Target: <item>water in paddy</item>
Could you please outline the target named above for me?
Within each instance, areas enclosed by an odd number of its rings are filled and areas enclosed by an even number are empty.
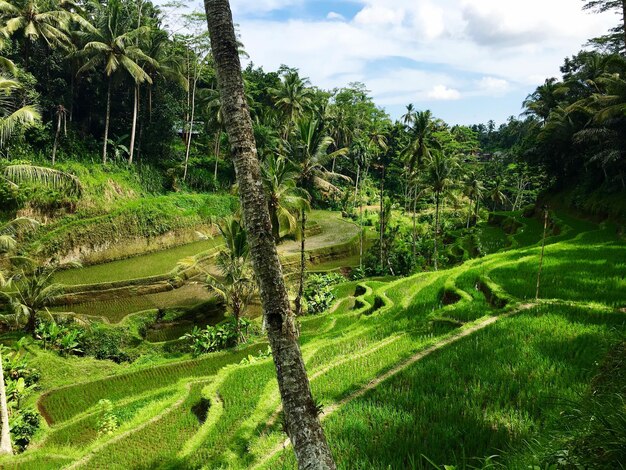
[[[147,254],[110,262],[85,267],[77,269],[71,269],[59,272],[55,276],[55,282],[68,285],[78,285],[102,283],[135,279],[166,274],[175,268],[177,263],[182,259],[202,253],[215,247],[221,243],[221,239],[215,238],[187,244]]]

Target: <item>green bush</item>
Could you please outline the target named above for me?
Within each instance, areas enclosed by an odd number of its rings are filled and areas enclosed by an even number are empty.
[[[237,345],[239,335],[237,332],[237,327],[234,317],[224,322],[215,326],[207,326],[204,330],[194,326],[192,331],[181,337],[180,340],[187,342],[189,348],[194,356],[218,351],[232,347]],[[239,319],[239,327],[246,338],[252,322],[244,318]]]
[[[335,298],[332,289],[333,286],[345,280],[344,277],[337,273],[332,273],[328,274],[310,275],[306,281],[304,292],[304,298],[306,302],[307,309],[307,313],[312,314],[318,314],[328,309],[331,305]]]

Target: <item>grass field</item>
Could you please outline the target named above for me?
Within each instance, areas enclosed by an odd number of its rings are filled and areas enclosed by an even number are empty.
[[[535,303],[534,293],[540,250],[541,223],[531,220],[515,235],[482,232],[494,253],[445,271],[418,274],[409,278],[345,283],[335,287],[338,302],[324,315],[301,318],[301,344],[314,395],[324,408],[323,423],[339,468],[430,468],[434,465],[481,466],[491,455],[501,467],[525,469],[544,463],[529,445],[565,433],[562,413],[568,403],[580,403],[605,356],[626,336],[625,246],[612,226],[591,224],[558,214],[561,230],[547,240],[541,299]],[[280,403],[272,360],[239,361],[266,348],[265,344],[254,344],[240,350],[207,355],[193,360],[114,367],[109,378],[86,362],[83,380],[57,389],[62,380],[46,377],[55,370],[41,370],[45,394],[37,402],[50,426],[38,438],[36,445],[22,456],[0,462],[3,468],[56,468],[72,462],[72,468],[296,468],[292,451],[285,447],[280,421]],[[94,416],[98,399],[111,399],[123,425],[112,437],[94,435]]]

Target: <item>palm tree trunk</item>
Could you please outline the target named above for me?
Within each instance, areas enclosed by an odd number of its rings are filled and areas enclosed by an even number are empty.
[[[358,193],[360,174],[360,165],[358,165],[357,169],[357,173],[355,185],[355,204],[360,203],[360,201],[358,201]]]
[[[216,187],[217,187],[217,182],[218,166],[220,150],[221,138],[221,128],[216,132],[215,151],[215,158],[214,179]]]
[[[244,220],[249,239],[251,256],[260,292],[269,342],[271,346],[284,413],[286,430],[292,442],[300,469],[335,469],[336,467],[320,422],[316,405],[312,395],[298,340],[297,330],[284,281],[282,268],[272,234],[266,198],[264,193],[249,109],[245,96],[237,42],[230,7],[228,0],[205,0],[205,8],[212,49],[224,111],[224,121],[232,148],[232,156],[235,165]]]
[[[439,224],[439,220],[440,198],[440,193],[436,191],[436,212],[435,223],[434,246],[434,270],[437,271],[438,269],[438,244]]]
[[[187,176],[188,168],[188,163],[192,138],[193,130],[193,126],[195,114],[195,97],[198,78],[197,75],[194,77],[194,81],[193,88],[191,98],[191,111],[189,125],[186,150],[184,168],[183,181],[185,181]]]
[[[548,220],[548,210],[544,208],[544,227],[542,241],[542,247],[538,271],[536,290],[536,300],[540,299],[539,298],[540,290],[540,281],[542,270],[545,251],[545,243],[547,230]]]
[[[478,224],[479,210],[480,199],[478,198],[477,197],[474,213],[474,224],[476,225]]]
[[[383,164],[382,173],[380,193],[380,232],[380,255],[381,271],[384,264],[384,243],[385,223],[384,202],[383,197],[384,189],[385,167]]]
[[[305,251],[306,233],[306,210],[302,208],[301,215],[301,236],[300,259],[299,286],[297,296],[295,300],[295,310],[296,316],[302,315],[302,301],[304,293],[304,282],[306,267]]]
[[[112,79],[110,76],[108,79],[107,97],[107,101],[105,122],[105,126],[103,148],[103,164],[107,164],[107,152],[108,138],[110,119],[111,97]]]
[[[412,227],[413,233],[412,248],[413,262],[415,262],[416,256],[417,233],[416,218],[417,191],[415,188],[415,192],[413,200],[413,212],[412,216],[413,228]]]
[[[139,85],[136,85],[134,89],[134,95],[133,116],[131,133],[130,144],[128,164],[133,164],[133,160],[135,145],[135,139],[136,135],[137,119],[139,103],[138,104],[139,98]]]
[[[1,426],[2,426],[0,440],[0,455],[12,455],[13,453],[10,432],[8,413],[8,409],[5,385],[2,356],[0,352],[0,404]]]
[[[56,162],[56,154],[58,146],[58,141],[61,128],[61,123],[62,115],[60,111],[57,116],[57,123],[52,153],[52,166],[54,166]]]
[[[470,219],[471,219],[473,203],[472,198],[469,198],[469,203],[467,220],[466,229],[469,229],[470,225]]]

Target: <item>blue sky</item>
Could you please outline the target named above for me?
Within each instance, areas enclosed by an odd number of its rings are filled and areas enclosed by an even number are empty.
[[[297,68],[315,85],[328,89],[344,86],[353,81],[364,82],[377,103],[395,118],[403,114],[406,104],[413,103],[417,109],[431,109],[435,115],[451,123],[469,124],[494,120],[501,124],[509,115],[519,115],[523,99],[548,77],[557,76],[564,58],[577,53],[588,38],[602,34],[618,21],[614,14],[594,15],[581,11],[582,2],[577,0],[394,0],[231,0],[235,22],[239,24],[242,39],[251,61],[267,70],[276,70],[282,63]],[[174,21],[175,11],[169,20]]]

